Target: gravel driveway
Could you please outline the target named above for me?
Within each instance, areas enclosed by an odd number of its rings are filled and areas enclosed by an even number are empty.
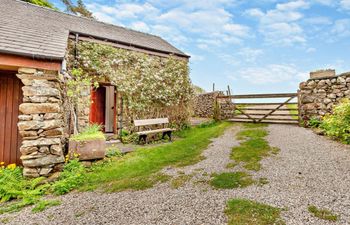
[[[33,214],[30,207],[17,213],[1,215],[0,221],[7,220],[8,224],[141,224],[174,224],[178,225],[187,224],[223,224],[227,222],[224,213],[225,203],[228,199],[237,197],[250,199],[287,209],[281,214],[288,224],[350,224],[350,149],[342,145],[313,134],[310,130],[288,125],[271,125],[267,128],[270,132],[268,139],[271,145],[281,148],[281,152],[276,156],[265,158],[262,162],[262,170],[254,174],[255,178],[266,177],[270,182],[262,187],[252,186],[243,189],[223,190],[214,190],[205,182],[210,179],[208,173],[230,171],[226,167],[232,147],[239,144],[233,137],[239,129],[238,125],[228,129],[223,136],[216,138],[203,154],[207,158],[197,164],[177,169],[165,168],[163,172],[171,175],[186,174],[192,177],[184,186],[177,189],[172,188],[168,182],[147,190],[134,192],[130,191],[109,194],[93,192],[79,193],[72,193],[61,197],[62,204],[40,213]],[[339,214],[342,218],[336,223],[328,223],[313,217],[307,211],[308,204],[329,209]]]

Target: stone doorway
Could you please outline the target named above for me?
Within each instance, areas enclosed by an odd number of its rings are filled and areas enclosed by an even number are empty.
[[[110,85],[106,84],[100,84],[99,88],[93,88],[91,92],[91,99],[90,114],[89,119],[90,117],[90,123],[94,124],[98,124],[102,126],[103,132],[108,133],[116,133],[116,113],[116,90],[115,86]]]

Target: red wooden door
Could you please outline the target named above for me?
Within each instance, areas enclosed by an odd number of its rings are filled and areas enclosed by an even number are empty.
[[[104,87],[100,87],[96,89],[92,89],[91,93],[91,97],[90,116],[90,123],[99,124],[103,126],[103,130],[104,130],[105,120],[106,94],[106,90]]]
[[[0,162],[5,162],[5,164],[15,163],[17,164],[21,164],[19,146],[20,148],[21,139],[18,130],[17,126],[19,111],[19,104],[21,104],[23,96],[22,95],[22,84],[20,80],[16,77],[15,73],[11,72],[0,71]]]

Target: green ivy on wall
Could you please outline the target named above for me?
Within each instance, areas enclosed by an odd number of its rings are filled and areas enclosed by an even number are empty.
[[[69,45],[68,67],[72,72],[74,68],[81,68],[83,76],[91,78],[94,81],[104,79],[108,80],[112,84],[116,86],[118,91],[122,93],[124,98],[128,104],[128,110],[130,118],[141,118],[169,115],[173,121],[179,124],[187,121],[190,113],[190,106],[193,96],[193,90],[191,82],[189,78],[189,70],[187,60],[181,59],[171,56],[167,58],[150,55],[144,53],[128,50],[113,47],[113,46],[84,41],[79,41],[76,47],[78,52],[76,59],[74,57],[75,48],[73,40]],[[79,79],[82,79],[80,75]]]

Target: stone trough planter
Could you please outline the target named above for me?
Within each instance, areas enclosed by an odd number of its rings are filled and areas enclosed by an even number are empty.
[[[96,140],[87,140],[81,141],[73,140],[69,140],[69,152],[70,158],[74,158],[75,157],[79,159],[81,161],[90,161],[94,160],[103,159],[104,158],[106,153],[105,140],[98,139]]]

